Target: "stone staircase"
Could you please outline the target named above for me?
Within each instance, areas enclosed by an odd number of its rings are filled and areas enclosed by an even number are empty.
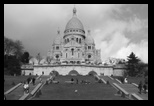
[[[148,93],[144,94],[145,93],[140,94],[138,93],[139,91],[137,87],[136,87],[132,84],[117,84],[131,94],[134,93],[140,97],[144,100],[148,100]]]
[[[115,83],[125,90],[126,91],[131,95],[132,94],[134,94],[138,96],[144,100],[148,100],[148,93],[146,94],[143,93],[141,94],[138,93],[139,91],[137,87],[132,84],[122,84],[117,81],[118,80],[113,79],[113,80],[107,76],[99,76],[99,78],[101,78],[105,80],[105,81],[109,81],[109,82],[114,88],[118,90],[113,84],[114,83]],[[129,98],[132,99],[134,98]]]
[[[7,100],[19,100],[21,97],[22,99],[22,97],[24,94],[23,88],[23,84],[17,88],[10,93],[6,95]],[[36,79],[35,84],[34,86],[31,82],[29,85],[30,88],[29,91],[30,92],[40,83],[40,79],[38,79],[40,78]],[[49,76],[41,76],[42,81],[45,81],[48,77]],[[28,95],[27,94],[27,96],[28,96]]]

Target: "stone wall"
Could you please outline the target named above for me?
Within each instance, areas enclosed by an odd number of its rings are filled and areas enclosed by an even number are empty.
[[[54,70],[58,72],[58,73],[62,75],[66,75],[72,70],[76,70],[79,74],[83,75],[87,75],[90,71],[94,71],[99,75],[104,73],[104,75],[109,75],[109,76],[114,74],[113,69],[113,67],[109,66],[111,67],[97,66],[98,67],[94,66],[96,67],[92,66],[67,66],[63,65],[63,66],[58,67],[60,66],[34,66],[34,70],[33,74],[36,75],[36,74],[41,75],[43,71],[44,73],[44,75],[49,75],[50,72]],[[119,70],[121,71],[121,73],[119,72],[117,73],[120,75],[122,75],[122,70]]]
[[[110,76],[112,75],[115,76],[121,76],[123,75],[123,71],[126,69],[120,68],[116,69],[112,67],[114,66],[96,66],[80,65],[73,65],[75,66],[69,65],[60,65],[62,66],[56,65],[34,65],[33,68],[33,70],[23,70],[22,71],[23,74],[23,71],[25,71],[25,75],[29,75],[30,72],[33,75],[42,75],[42,72],[44,72],[44,75],[49,75],[51,71],[55,70],[56,71],[60,74],[63,75],[67,75],[70,71],[75,70],[80,74],[82,75],[86,75],[91,71],[95,71],[98,75],[102,74]]]

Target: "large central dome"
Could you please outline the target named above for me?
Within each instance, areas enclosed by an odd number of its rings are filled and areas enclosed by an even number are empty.
[[[74,33],[85,37],[84,33],[85,35],[85,33],[83,25],[79,19],[77,17],[76,13],[76,9],[74,6],[73,12],[73,16],[68,22],[66,25],[64,33],[65,33],[64,37],[67,36],[74,34]]]
[[[83,24],[81,22],[76,16],[73,16],[69,21],[66,26],[65,29],[65,30],[72,29],[79,29],[84,30]]]

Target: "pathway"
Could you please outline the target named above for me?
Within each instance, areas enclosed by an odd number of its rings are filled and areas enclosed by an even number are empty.
[[[139,94],[138,91],[139,91],[138,88],[131,84],[117,84],[124,89],[131,94],[131,93],[135,93],[136,94],[144,100],[148,100],[148,93],[144,94],[145,93]]]
[[[20,86],[16,89],[10,93],[6,95],[7,100],[19,100],[19,98],[21,98],[24,94],[23,89],[23,85]],[[30,88],[29,91],[30,92],[35,88],[40,81],[40,79],[36,79],[35,84],[34,86],[31,82],[29,85]],[[42,79],[42,81],[44,81],[48,78],[43,76],[41,77]]]
[[[98,76],[101,78],[105,80],[105,81],[109,81],[109,82],[112,86],[114,82],[115,83],[117,84],[124,89],[130,94],[135,93],[136,94],[144,100],[148,100],[148,92],[147,94],[141,93],[143,94],[139,94],[138,91],[139,91],[137,87],[132,84],[120,84],[117,80],[113,79],[113,80],[107,76]],[[114,86],[113,85],[113,87],[114,87]]]

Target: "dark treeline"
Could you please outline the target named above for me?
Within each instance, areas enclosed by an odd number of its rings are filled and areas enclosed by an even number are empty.
[[[24,52],[24,47],[21,41],[18,40],[14,41],[13,40],[8,38],[4,36],[4,74],[11,75],[15,75],[13,74],[20,75],[21,73],[21,65],[24,64],[28,63],[29,61],[29,53],[25,51]]]
[[[127,67],[127,71],[126,74],[133,77],[144,77],[148,76],[148,63],[145,63],[140,60],[136,55],[135,57],[135,55],[133,52],[128,56],[127,61],[126,63],[125,63]]]

